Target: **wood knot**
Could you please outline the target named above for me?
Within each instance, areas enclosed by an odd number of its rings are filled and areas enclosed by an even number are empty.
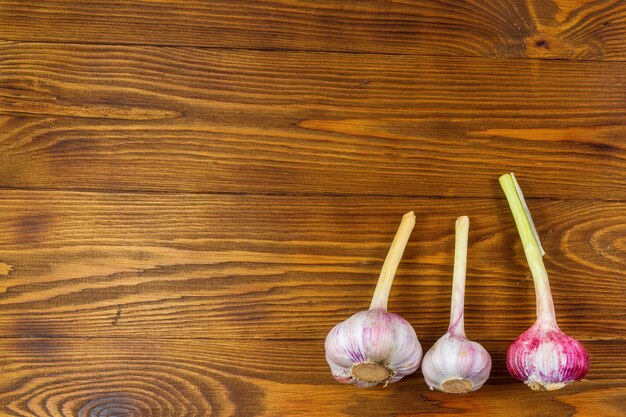
[[[538,33],[525,39],[525,45],[526,53],[529,58],[564,58],[578,55],[577,52],[570,46],[561,40],[557,34],[543,33]]]

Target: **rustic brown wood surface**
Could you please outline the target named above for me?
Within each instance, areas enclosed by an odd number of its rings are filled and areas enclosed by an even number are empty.
[[[618,0],[495,1],[107,1],[0,1],[0,417],[357,416],[626,416],[626,2]],[[385,388],[362,390],[334,382],[324,358],[324,337],[333,325],[368,306],[379,270],[403,212],[414,210],[418,219],[391,293],[390,309],[412,322],[425,350],[445,331],[448,318],[454,239],[454,218],[465,213],[471,217],[466,304],[466,333],[489,349],[493,359],[492,377],[481,390],[464,396],[429,391],[419,372]],[[505,349],[535,319],[534,290],[515,226],[496,177],[516,171],[542,238],[560,327],[587,347],[593,364],[586,380],[554,392],[534,393],[506,373]]]
[[[278,49],[434,55],[626,60],[626,3],[622,0],[421,0],[388,1],[378,0],[329,0],[319,1],[285,0],[266,1],[252,0],[234,0],[207,2],[198,0],[140,1],[110,0],[104,3],[92,0],[1,0],[0,5],[0,39],[25,41],[221,47],[251,49]]]
[[[496,177],[509,169],[526,175],[524,191],[530,197],[626,200],[626,62],[577,62],[573,61],[404,56],[296,52],[218,51],[193,48],[176,48],[8,43],[1,44],[3,80],[0,109],[6,116],[0,120],[4,137],[0,159],[0,184],[11,188],[152,191],[358,194],[483,197],[503,198]]]

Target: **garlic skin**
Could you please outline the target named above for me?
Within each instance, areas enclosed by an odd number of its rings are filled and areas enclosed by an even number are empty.
[[[413,373],[418,369],[422,356],[422,349],[413,327],[404,319],[400,316],[378,308],[359,312],[334,327],[328,335],[325,342],[326,354],[326,359],[330,366],[333,375],[338,382],[353,384],[363,388],[371,388],[380,383],[387,384],[397,382],[405,376]]]
[[[489,378],[492,363],[489,353],[478,343],[468,340],[465,336],[445,333],[425,355],[422,364],[422,371],[426,383],[430,388],[449,393],[465,393],[478,390]]]
[[[422,364],[422,371],[426,383],[431,390],[435,389],[443,392],[459,394],[478,390],[489,378],[492,363],[489,353],[478,343],[468,340],[465,335],[464,326],[464,306],[469,220],[468,216],[461,216],[455,222],[455,251],[450,319],[448,330],[433,346],[424,356]]]
[[[538,391],[550,391],[559,389],[570,383],[583,378],[587,373],[590,367],[589,355],[585,348],[575,339],[562,332],[555,323],[542,323],[537,321],[530,329],[520,335],[509,348],[507,352],[507,367],[511,375],[522,381],[532,389]]]
[[[404,215],[382,267],[369,310],[359,312],[334,327],[328,334],[325,341],[326,359],[336,380],[364,388],[370,388],[382,383],[386,384],[395,382],[412,373],[419,367],[422,356],[422,349],[413,327],[399,315],[387,312],[387,304],[392,283],[398,266],[412,230],[415,224],[415,216],[412,211]]]

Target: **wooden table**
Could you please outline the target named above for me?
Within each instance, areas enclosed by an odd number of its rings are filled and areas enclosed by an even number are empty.
[[[626,4],[623,0],[354,1],[100,1],[0,0],[0,416],[158,417],[177,416],[625,416],[626,410]],[[429,392],[419,372],[383,389],[362,390],[333,381],[324,358],[324,338],[333,325],[368,306],[379,271],[402,214],[414,209],[418,220],[391,293],[390,309],[412,322],[425,350],[445,331],[448,319],[455,218],[466,213],[471,219],[466,316],[467,336],[482,343],[493,356],[492,378],[480,391],[463,396]],[[516,171],[543,240],[559,322],[564,331],[584,342],[593,363],[587,380],[554,392],[533,392],[507,374],[504,355],[512,340],[534,322],[534,289],[513,220],[497,180],[499,174]]]

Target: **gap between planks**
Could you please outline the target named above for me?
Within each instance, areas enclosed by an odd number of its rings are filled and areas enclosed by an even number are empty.
[[[204,50],[223,52],[252,52],[326,54],[361,55],[408,57],[439,58],[443,57],[461,60],[473,59],[484,60],[521,61],[554,61],[577,62],[585,63],[590,62],[596,63],[600,62],[605,63],[625,63],[626,59],[619,58],[607,59],[570,58],[558,57],[512,57],[494,55],[490,56],[469,55],[446,55],[428,54],[404,52],[381,52],[347,51],[331,49],[324,50],[314,49],[274,48],[273,47],[263,48],[230,47],[214,46],[199,46],[163,43],[164,44],[154,43],[94,42],[85,42],[75,41],[71,42],[55,41],[42,41],[12,40],[0,39],[0,44],[11,44],[15,45],[24,44],[38,45],[83,46],[101,46],[124,47],[175,49]]]
[[[287,342],[291,341],[298,342],[323,342],[325,338],[271,337],[262,336],[256,337],[215,337],[199,336],[195,337],[185,336],[171,336],[173,337],[148,335],[136,336],[117,336],[113,335],[107,336],[74,336],[52,335],[21,335],[23,336],[0,335],[0,340],[10,341],[11,340],[57,340],[80,341],[103,340],[124,340],[135,341],[140,340],[157,341],[161,340],[166,341],[192,341],[196,340],[211,341],[218,341],[257,342],[261,341],[282,342]],[[616,344],[626,343],[626,338],[619,337],[613,338],[583,338],[579,337],[577,338],[581,343],[606,344]],[[499,343],[508,341],[513,342],[510,338],[491,338],[487,339],[481,339],[482,342],[495,342]]]
[[[168,191],[144,189],[127,189],[83,188],[39,187],[22,187],[0,186],[0,192],[5,191],[43,193],[61,193],[94,194],[128,195],[182,196],[186,195],[199,196],[216,196],[285,197],[340,198],[376,198],[430,200],[478,200],[495,201],[506,200],[504,196],[500,197],[452,195],[447,196],[414,194],[381,194],[347,193],[301,192],[267,192],[219,191],[195,191],[173,190]],[[606,198],[600,199],[592,197],[588,198],[576,197],[563,198],[539,196],[525,196],[525,200],[544,201],[585,202],[592,201],[606,203],[625,203],[626,199],[614,198]]]

